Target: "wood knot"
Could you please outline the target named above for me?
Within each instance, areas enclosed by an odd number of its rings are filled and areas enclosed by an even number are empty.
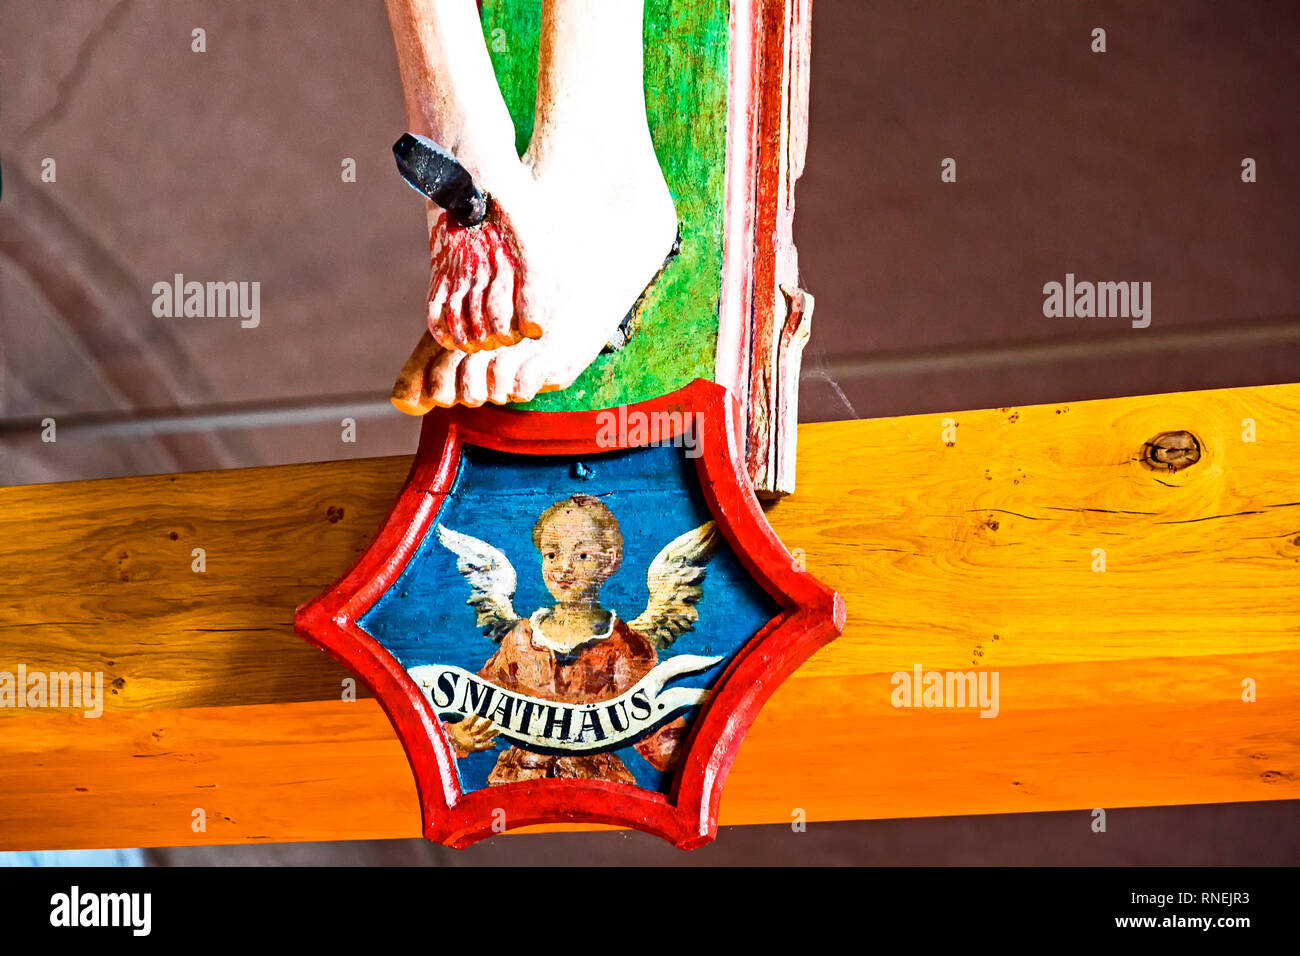
[[[1159,434],[1145,443],[1143,447],[1142,460],[1150,468],[1172,472],[1184,469],[1198,462],[1201,456],[1201,447],[1197,438],[1189,431],[1172,431]]]

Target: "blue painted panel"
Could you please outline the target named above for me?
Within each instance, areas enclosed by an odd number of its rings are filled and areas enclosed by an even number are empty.
[[[623,565],[601,589],[601,604],[626,621],[640,615],[648,600],[646,568],[666,543],[712,518],[696,480],[695,465],[680,448],[663,446],[581,458],[510,456],[475,448],[466,449],[452,495],[447,498],[436,522],[481,539],[504,551],[519,576],[513,609],[521,616],[555,605],[542,580],[538,553],[532,542],[532,529],[540,513],[555,502],[579,493],[600,496],[618,519],[624,539]],[[456,557],[430,531],[403,574],[358,623],[408,668],[424,664],[451,664],[476,672],[492,656],[497,646],[476,626],[474,610],[466,604],[470,587],[456,569]],[[708,567],[697,627],[660,654],[661,660],[676,654],[722,656],[724,661],[706,672],[682,679],[673,686],[710,687],[738,648],[780,610],[723,543]],[[463,790],[482,789],[505,744],[457,761]],[[615,751],[642,787],[663,792],[669,780],[629,746]]]

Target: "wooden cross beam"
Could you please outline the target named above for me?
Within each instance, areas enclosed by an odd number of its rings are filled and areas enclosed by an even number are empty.
[[[797,807],[813,821],[1300,798],[1300,508],[1293,471],[1300,454],[1300,384],[802,426],[800,491],[767,512],[782,540],[847,600],[848,628],[779,688],[746,739],[722,799],[721,824],[789,823]],[[393,458],[0,489],[1,661],[40,671],[104,673],[103,716],[47,709],[0,708],[0,849],[181,845],[418,836],[421,821],[408,765],[387,718],[372,699],[342,700],[349,672],[293,634],[291,608],[317,593],[367,544],[401,484],[410,459]],[[895,706],[896,676],[919,668],[998,674],[999,713]]]

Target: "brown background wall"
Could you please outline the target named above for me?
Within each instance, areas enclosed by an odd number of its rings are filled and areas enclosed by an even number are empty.
[[[804,381],[803,420],[882,416],[1300,380],[1300,129],[1296,122],[1300,5],[1256,2],[1003,2],[816,0],[810,146],[796,224],[805,284],[819,299]],[[394,174],[389,146],[404,126],[395,60],[381,2],[211,3],[190,0],[6,3],[0,33],[0,167],[0,483],[19,483],[410,452],[418,429],[383,401],[406,342],[414,339],[427,272],[422,208]],[[823,830],[818,859],[881,862],[1278,862],[1300,858],[1294,805],[1129,811],[1140,828],[1099,838],[1071,815],[845,824]],[[150,286],[179,272],[190,278],[262,281],[262,327],[241,331],[236,320],[154,320]],[[1079,279],[1151,281],[1153,324],[1135,330],[1123,319],[1045,319],[1041,286],[1072,271]],[[481,858],[658,858],[649,840],[606,835],[501,840]],[[723,837],[708,859],[787,859],[779,827]],[[439,859],[431,850],[348,847],[354,858]],[[59,420],[59,442],[40,444],[33,424],[48,415]],[[340,442],[341,417],[358,419],[357,443]],[[357,159],[357,183],[340,182],[341,158]],[[190,30],[207,30],[208,53],[190,52]],[[1108,53],[1091,53],[1091,29],[1106,28]],[[940,183],[942,158],[957,160],[957,183]],[[1255,158],[1259,182],[1241,183],[1241,160]],[[57,160],[57,183],[40,181],[42,158]]]
[[[839,382],[858,415],[875,416],[1294,381],[1300,376],[1300,124],[1296,124],[1300,7],[1290,3],[861,2],[820,0],[815,5],[810,151],[796,221],[806,281],[819,299],[810,365]],[[1044,318],[1042,284],[1063,281],[1067,271],[1080,279],[1152,281],[1153,322],[1136,330],[1122,319]],[[808,410],[818,418],[845,417],[824,385],[809,385]],[[946,156],[957,160],[958,182],[940,184],[939,163]],[[1242,157],[1257,159],[1259,182],[1241,183]],[[1092,28],[1107,29],[1107,53],[1090,52]]]

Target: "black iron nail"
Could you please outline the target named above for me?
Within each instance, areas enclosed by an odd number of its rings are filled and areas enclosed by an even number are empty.
[[[487,199],[485,194],[475,183],[469,172],[447,151],[429,138],[406,132],[394,143],[393,150],[400,176],[413,188],[447,211],[453,221],[463,226],[473,226],[483,221],[487,212]]]

